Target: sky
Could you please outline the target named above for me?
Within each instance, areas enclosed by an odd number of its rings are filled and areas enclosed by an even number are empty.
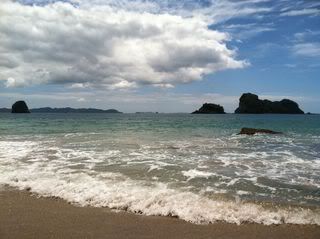
[[[192,112],[206,102],[222,104],[227,112],[234,112],[242,93],[250,92],[258,94],[261,99],[279,100],[286,98],[296,101],[305,112],[320,113],[320,0],[203,0],[70,0],[0,0],[0,106],[9,108],[17,100],[25,100],[30,108],[45,107],[91,107],[104,109],[115,108],[123,112],[150,111],[167,112]]]

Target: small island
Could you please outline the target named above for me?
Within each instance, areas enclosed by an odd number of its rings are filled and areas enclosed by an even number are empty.
[[[217,105],[218,104],[209,103],[205,103],[205,105],[204,103],[200,109],[193,112],[191,113],[194,114],[225,114],[225,112],[223,106]]]
[[[280,101],[260,100],[258,96],[254,94],[250,93],[244,93],[240,98],[239,102],[239,106],[235,111],[236,114],[304,114],[304,112],[300,109],[298,104],[297,103],[293,101],[288,99],[284,99]]]
[[[16,102],[12,105],[12,108],[11,113],[30,113],[30,111],[26,103],[24,103],[26,102],[21,100]]]

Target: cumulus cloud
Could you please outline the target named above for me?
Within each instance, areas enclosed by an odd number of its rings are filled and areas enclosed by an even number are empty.
[[[7,64],[0,64],[0,80],[6,80],[6,85],[12,87],[17,85],[17,81],[11,79],[17,79],[24,84],[68,84],[72,87],[103,87],[113,89],[130,88],[142,85],[150,85],[162,87],[171,87],[177,84],[200,80],[204,75],[227,69],[243,68],[247,65],[246,61],[237,60],[235,51],[227,48],[226,43],[229,39],[227,34],[217,31],[208,29],[207,23],[200,17],[185,17],[164,13],[158,14],[143,12],[138,12],[108,7],[76,7],[72,4],[61,2],[38,6],[32,6],[10,1],[0,2],[0,37],[1,41],[0,50],[1,54],[0,61]]]

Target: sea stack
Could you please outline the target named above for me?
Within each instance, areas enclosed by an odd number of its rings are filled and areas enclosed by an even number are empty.
[[[258,96],[254,94],[250,93],[244,93],[240,98],[239,102],[239,106],[235,111],[235,113],[242,114],[266,114],[264,113],[271,114],[304,114],[304,112],[300,109],[298,104],[297,103],[293,101],[288,99],[284,99],[280,101],[260,100]]]
[[[24,102],[26,101],[19,101],[15,102],[12,106],[11,114],[12,113],[30,113],[30,112],[26,103]]]
[[[205,103],[205,105],[204,103],[200,109],[193,112],[192,114],[225,114],[224,109],[222,106],[216,104],[210,103]]]

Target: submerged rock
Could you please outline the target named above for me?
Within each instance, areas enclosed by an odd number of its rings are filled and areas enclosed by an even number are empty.
[[[260,100],[257,95],[249,93],[244,93],[240,98],[239,102],[239,106],[235,111],[235,113],[260,114],[266,113],[277,114],[304,114],[304,112],[300,109],[298,104],[297,103],[293,101],[288,99],[284,99],[280,101]]]
[[[12,113],[30,113],[30,112],[26,103],[24,102],[26,101],[19,101],[15,102],[12,106],[11,114]]]
[[[282,134],[282,132],[272,131],[273,130],[264,129],[248,128],[242,128],[239,134],[253,135],[257,133],[273,134]]]
[[[216,104],[210,103],[206,103],[202,105],[202,107],[198,110],[193,112],[192,114],[225,114],[224,109],[222,106]]]

